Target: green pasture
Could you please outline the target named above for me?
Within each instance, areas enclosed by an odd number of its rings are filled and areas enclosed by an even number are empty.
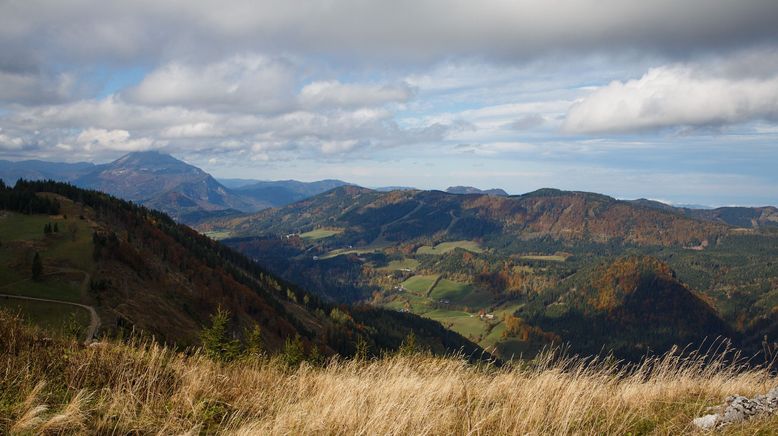
[[[323,229],[317,229],[307,232],[300,234],[300,237],[307,240],[318,240],[326,238],[343,233],[343,229]]]
[[[418,248],[416,253],[422,255],[442,255],[450,252],[458,248],[459,248],[476,253],[484,252],[477,242],[469,240],[462,240],[458,241],[443,242],[434,246],[423,246]]]

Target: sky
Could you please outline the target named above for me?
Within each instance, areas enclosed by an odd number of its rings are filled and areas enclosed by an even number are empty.
[[[367,186],[410,186],[440,190],[453,185],[502,188],[514,195],[545,187],[598,192],[621,198],[649,198],[675,204],[724,205],[778,205],[778,4],[775,0],[650,0],[483,0],[175,1],[153,0],[0,0],[0,159],[107,162],[132,151],[159,149],[223,178],[316,180],[332,177]]]

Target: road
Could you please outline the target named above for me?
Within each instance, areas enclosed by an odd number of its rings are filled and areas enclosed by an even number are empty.
[[[97,331],[101,325],[101,321],[94,308],[94,307],[82,304],[59,300],[22,296],[18,295],[0,294],[0,298],[10,298],[53,303],[69,305],[79,307],[87,310],[90,314],[90,323],[86,333],[85,344],[89,344],[96,336]]]

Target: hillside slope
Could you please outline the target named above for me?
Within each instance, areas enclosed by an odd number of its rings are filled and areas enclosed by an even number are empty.
[[[313,182],[302,182],[294,180],[281,180],[279,181],[257,181],[243,185],[234,189],[235,192],[243,196],[249,197],[257,201],[268,204],[271,207],[275,207],[284,206],[325,192],[343,186],[350,184],[339,180],[324,180]]]
[[[192,224],[213,216],[223,216],[254,212],[259,210],[286,205],[349,183],[338,180],[324,180],[312,182],[302,182],[294,180],[266,181],[235,179],[225,179],[226,186],[201,169],[180,160],[170,155],[156,151],[132,152],[112,162],[96,165],[92,163],[63,163],[34,160],[24,161],[12,161],[0,160],[0,178],[7,184],[14,184],[18,179],[33,180],[52,180],[72,183],[79,187],[97,190],[165,212],[181,222]]]
[[[756,327],[748,334],[749,318],[763,323],[774,304],[778,274],[772,266],[774,237],[760,234],[745,234],[722,223],[694,219],[673,209],[659,210],[652,205],[621,201],[599,194],[546,189],[520,196],[500,197],[477,194],[453,194],[436,191],[397,191],[384,193],[356,187],[343,187],[291,205],[244,216],[208,221],[200,229],[230,236],[224,243],[264,263],[277,274],[329,300],[341,302],[368,301],[373,305],[415,313],[435,320],[504,357],[532,354],[551,342],[572,342],[578,350],[596,354],[604,347],[634,359],[649,350],[663,351],[674,345],[684,345],[720,335],[739,340],[742,333],[752,337],[767,330]],[[580,296],[600,288],[580,278],[597,268],[631,252],[645,256],[628,276],[645,274],[654,276],[615,300],[612,312]],[[679,268],[684,284],[650,259]],[[567,306],[555,303],[564,293]],[[679,324],[688,313],[696,317]],[[565,306],[564,319],[555,318]],[[611,331],[623,332],[625,336],[611,335]],[[618,262],[613,268],[627,270]]]
[[[450,194],[437,191],[396,191],[385,193],[354,187],[343,187],[288,206],[232,219],[215,220],[202,224],[199,228],[206,231],[217,230],[230,232],[234,236],[243,236],[303,232],[319,227],[341,227],[346,229],[339,239],[352,245],[366,245],[382,241],[407,242],[415,238],[484,238],[490,235],[509,235],[522,239],[552,238],[556,240],[606,242],[614,240],[643,245],[676,245],[697,244],[725,233],[727,225],[700,221],[674,213],[641,206],[597,194],[551,190],[542,190],[520,196],[502,197],[498,196]]]
[[[362,336],[375,351],[397,348],[410,331],[415,332],[421,344],[437,352],[463,348],[475,352],[479,349],[457,335],[442,328],[439,324],[407,315],[366,307],[353,308],[331,305],[278,278],[243,256],[203,236],[163,214],[100,193],[53,182],[20,182],[13,188],[1,187],[0,204],[5,210],[0,218],[0,286],[6,294],[18,292],[86,303],[96,307],[103,321],[103,334],[127,334],[133,330],[145,332],[167,342],[181,345],[196,344],[202,327],[219,306],[230,311],[232,329],[239,338],[255,324],[261,327],[263,341],[269,350],[278,350],[287,338],[300,335],[307,349],[315,346],[326,354],[338,353],[346,355],[354,352],[356,338]],[[30,279],[29,272],[33,253],[40,253],[44,273],[39,279]],[[49,234],[43,232],[44,224],[56,224],[61,231]]]
[[[739,336],[724,322],[710,305],[676,278],[676,273],[665,263],[648,256],[628,256],[581,270],[554,289],[534,296],[515,315],[546,332],[552,332],[570,343],[573,350],[585,354],[592,354],[604,349],[613,351],[617,356],[638,359],[648,353],[663,353],[675,345],[700,344],[706,339],[727,338],[739,343]],[[519,327],[516,332],[509,332],[514,335],[523,333]]]
[[[253,211],[270,206],[237,195],[226,188],[204,171],[165,154],[152,151],[131,153],[113,162],[98,166],[92,171],[74,180],[76,185],[105,192],[124,199],[134,201],[169,214],[176,218],[195,211],[212,211],[230,209]]]

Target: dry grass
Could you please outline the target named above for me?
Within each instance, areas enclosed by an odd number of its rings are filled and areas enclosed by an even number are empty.
[[[700,356],[680,357],[672,354],[631,369],[573,358],[560,358],[551,353],[533,362],[506,368],[469,364],[459,357],[442,358],[424,355],[394,356],[368,362],[333,360],[323,367],[302,366],[291,370],[275,359],[250,359],[227,364],[216,363],[200,355],[186,356],[156,345],[106,343],[96,347],[80,347],[76,342],[41,343],[35,333],[16,327],[0,314],[0,434],[215,434],[628,434],[677,434],[691,431],[689,421],[731,394],[755,395],[775,386],[776,379],[763,370],[746,368],[718,361],[704,363]],[[757,421],[728,430],[745,434],[776,431],[778,420]]]

